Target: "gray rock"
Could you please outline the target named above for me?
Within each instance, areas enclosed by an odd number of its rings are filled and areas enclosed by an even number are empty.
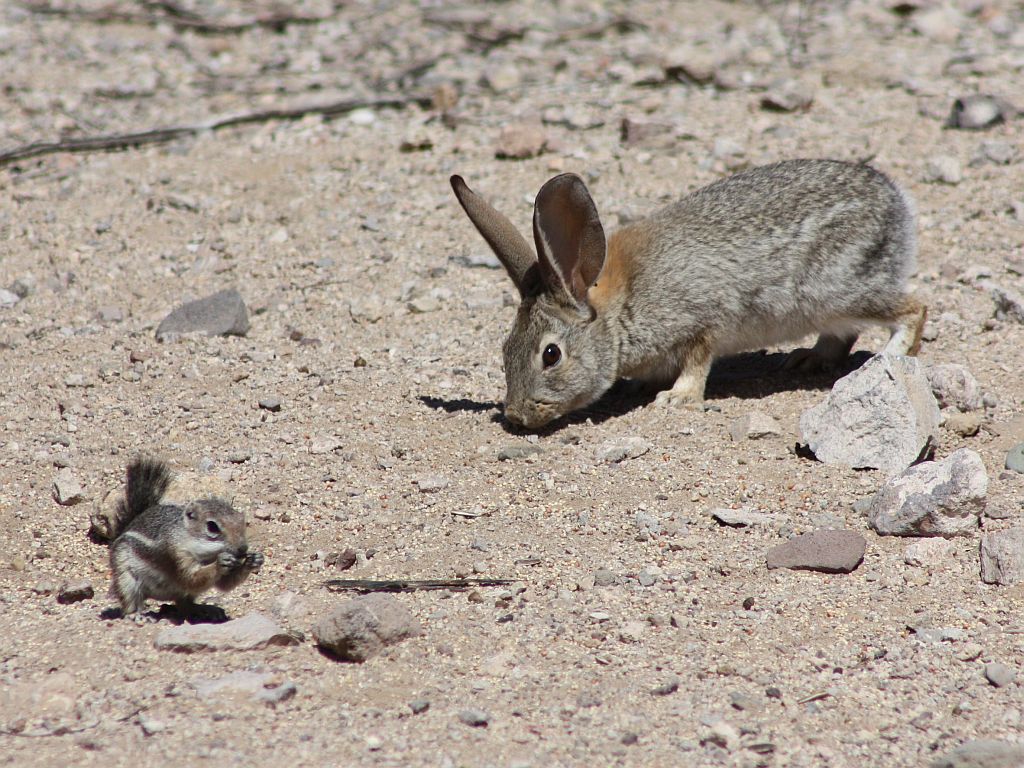
[[[925,167],[925,181],[954,185],[959,184],[963,179],[963,172],[960,162],[957,158],[947,155],[936,155],[927,161]]]
[[[409,707],[413,714],[420,714],[427,711],[430,707],[430,701],[424,698],[420,698],[409,702]]]
[[[790,112],[807,110],[812,104],[814,99],[814,92],[811,87],[797,80],[789,79],[784,79],[774,82],[762,97],[760,104],[763,109],[782,112]]]
[[[731,527],[747,527],[760,525],[765,526],[772,524],[777,519],[772,515],[754,511],[744,508],[739,509],[717,508],[710,511],[711,516],[720,524]]]
[[[119,306],[102,306],[97,311],[97,318],[102,322],[107,322],[112,323],[121,322],[124,318],[124,312]]]
[[[458,717],[459,721],[466,725],[473,727],[487,727],[490,720],[490,715],[484,710],[472,708],[473,709],[463,709],[458,712]]]
[[[978,528],[980,516],[984,513],[987,499],[988,480],[983,461],[974,450],[960,449],[941,461],[924,463],[910,468],[898,477],[889,479],[875,495],[868,513],[868,522],[875,531],[883,535],[918,536],[945,536],[970,535]]]
[[[675,693],[680,688],[680,678],[675,675],[671,675],[652,689],[651,693],[656,696],[666,696]]]
[[[1024,527],[1019,526],[982,535],[980,551],[982,581],[989,584],[1012,585],[1024,581]]]
[[[168,314],[157,328],[156,337],[160,341],[174,334],[203,333],[213,336],[220,335],[232,335],[245,336],[250,327],[247,308],[241,295],[236,289],[226,289],[201,299],[181,305]]]
[[[624,145],[632,147],[639,146],[656,146],[670,144],[673,140],[672,134],[673,126],[663,123],[640,121],[626,117],[620,122],[620,140]]]
[[[943,424],[945,428],[963,437],[971,437],[979,433],[983,419],[983,415],[975,412],[967,413],[959,412],[955,412],[945,417]]]
[[[1005,461],[1005,468],[1019,473],[1024,473],[1024,443],[1019,443],[1008,451]]]
[[[753,411],[731,422],[728,428],[731,439],[736,442],[746,439],[755,440],[767,437],[778,436],[782,434],[781,425],[771,416],[763,412]]]
[[[14,306],[23,298],[15,292],[0,288],[0,308],[9,308]]]
[[[958,98],[953,102],[947,123],[948,127],[967,130],[982,130],[1003,122],[1016,111],[1004,101],[993,96],[981,94],[976,94],[964,97]]]
[[[997,165],[1007,165],[1014,161],[1017,153],[1015,147],[1008,142],[997,140],[981,141],[976,155],[972,160],[972,164],[981,164],[986,162],[990,162]]]
[[[998,319],[1011,321],[1024,324],[1024,295],[1012,289],[1008,289],[989,281],[981,281],[978,285],[989,293],[995,304],[994,316]]]
[[[935,398],[916,358],[881,354],[875,356],[859,369],[837,381],[826,400],[803,413],[800,420],[801,437],[823,463],[859,469],[870,468],[880,469],[891,475],[900,472],[928,451],[937,439],[940,414]]]
[[[542,125],[538,123],[515,123],[505,127],[499,135],[495,149],[495,156],[500,159],[527,159],[541,154],[546,147],[548,140],[546,132]]]
[[[502,269],[501,263],[495,255],[489,251],[475,251],[464,255],[454,257],[453,261],[468,268]]]
[[[270,704],[275,704],[293,697],[298,690],[292,681],[281,681],[278,675],[268,672],[259,672],[239,670],[215,679],[198,679],[191,681],[200,699],[207,699],[225,695],[241,695],[248,698]]]
[[[381,652],[384,648],[422,634],[422,627],[399,599],[391,595],[379,594],[370,594],[351,599],[338,607],[313,627],[313,635],[318,645],[332,652],[344,661],[363,662]]]
[[[421,493],[436,493],[448,487],[450,483],[449,479],[441,475],[427,475],[414,480],[414,481]]]
[[[629,459],[638,458],[651,450],[653,444],[638,436],[629,436],[611,439],[598,446],[595,452],[595,457],[599,462],[616,463]]]
[[[649,512],[642,510],[635,512],[634,521],[635,525],[641,532],[645,532],[651,535],[657,535],[661,533],[664,528],[658,518]]]
[[[940,364],[928,366],[925,372],[929,383],[940,408],[954,407],[963,412],[975,411],[983,407],[983,393],[980,386],[974,376],[965,366],[957,364]]]
[[[414,298],[407,303],[407,307],[410,312],[414,314],[423,314],[435,312],[441,309],[441,303],[439,299],[433,296],[427,295],[423,295]]]
[[[86,600],[91,600],[94,596],[94,589],[92,584],[87,579],[73,582],[66,582],[61,585],[58,591],[57,598],[58,603],[63,604],[70,604]]]
[[[251,613],[241,618],[218,624],[185,624],[165,629],[156,637],[155,647],[160,650],[183,652],[260,650],[268,647],[296,645],[298,641],[296,637],[281,628],[268,617],[259,613]]]
[[[802,570],[810,570],[831,573],[848,573],[853,571],[863,559],[867,543],[859,533],[847,530],[820,530],[794,537],[783,543],[774,547],[767,553],[766,564],[769,569],[784,568]]]
[[[618,582],[618,578],[614,572],[606,568],[600,568],[593,573],[595,587],[606,587],[615,585]]]
[[[1024,763],[1024,745],[988,739],[967,742],[931,763],[931,768],[1020,768]]]
[[[279,412],[282,406],[281,399],[276,396],[267,396],[260,399],[258,402],[259,408],[273,412]]]
[[[924,643],[932,644],[936,644],[944,642],[956,642],[966,640],[967,634],[964,630],[952,627],[940,627],[936,628],[924,627],[910,627],[914,632],[917,639]]]
[[[984,674],[986,678],[994,687],[1001,688],[1006,686],[1015,681],[1017,675],[1015,670],[1006,665],[999,662],[987,662],[984,667]]]
[[[506,461],[527,458],[542,453],[543,449],[539,446],[528,443],[517,443],[502,447],[498,452],[497,457],[499,461]]]
[[[953,543],[945,538],[938,537],[921,539],[908,546],[904,552],[904,562],[910,566],[931,568],[942,564],[948,560],[955,548]]]
[[[56,502],[63,506],[69,506],[77,503],[83,499],[83,490],[80,484],[69,469],[64,469],[57,473],[53,483],[53,497]]]

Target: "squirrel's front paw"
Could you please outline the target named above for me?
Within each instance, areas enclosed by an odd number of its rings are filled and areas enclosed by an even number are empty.
[[[235,569],[242,563],[233,552],[226,550],[220,553],[217,560],[218,568],[223,571],[230,571]]]
[[[264,556],[259,552],[249,552],[245,559],[245,565],[250,571],[255,573],[260,570],[264,562]]]

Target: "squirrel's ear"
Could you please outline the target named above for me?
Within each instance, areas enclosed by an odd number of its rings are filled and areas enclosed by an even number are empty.
[[[190,502],[185,506],[184,511],[185,517],[194,521],[197,517],[196,509],[194,504]]]

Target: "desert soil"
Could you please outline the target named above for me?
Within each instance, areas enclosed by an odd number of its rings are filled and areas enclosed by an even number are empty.
[[[232,127],[118,152],[58,153],[17,161],[0,170],[0,286],[15,293],[0,313],[0,763],[15,765],[527,765],[921,766],[972,738],[1021,739],[1024,686],[989,684],[985,663],[1024,664],[1021,588],[980,583],[978,534],[955,539],[953,553],[923,569],[903,562],[908,540],[874,535],[853,503],[876,492],[884,476],[823,465],[795,453],[800,413],[824,398],[834,378],[787,375],[775,369],[783,350],[739,358],[712,374],[706,412],[661,409],[648,399],[616,395],[536,436],[513,430],[502,418],[501,344],[515,314],[515,291],[453,199],[447,177],[457,172],[528,233],[533,194],[551,174],[575,170],[587,180],[608,229],[742,167],[793,157],[871,158],[918,202],[920,257],[912,288],[931,308],[922,363],[965,363],[990,397],[976,437],[942,430],[937,458],[967,446],[982,454],[990,480],[985,531],[1011,526],[1022,515],[1024,476],[1002,470],[1007,449],[1024,439],[1024,324],[999,318],[978,274],[1016,291],[1024,287],[1024,119],[973,132],[944,126],[956,97],[987,92],[1024,106],[1024,8],[1002,0],[934,3],[501,2],[470,4],[311,1],[288,5],[284,22],[259,25],[273,4],[201,0],[173,3],[26,1],[0,7],[0,152],[33,142],[197,124],[246,112],[387,97],[409,103]],[[180,475],[219,483],[250,518],[250,540],[266,555],[266,567],[231,594],[207,596],[234,618],[260,611],[304,639],[295,647],[185,654],[155,649],[154,638],[172,622],[112,619],[106,546],[89,540],[89,515],[140,452],[165,458]],[[513,586],[397,595],[424,631],[362,664],[343,664],[317,651],[310,627],[347,597],[323,588],[325,578],[448,578],[458,576],[507,577]],[[868,539],[865,561],[850,575],[766,570],[765,552],[791,535],[821,528],[853,528]],[[158,343],[154,328],[177,305],[236,286],[252,313],[246,337],[189,336]],[[242,670],[294,683],[296,695],[271,705],[244,694],[200,695],[196,686]],[[531,158],[497,159],[505,128],[521,124],[542,130]],[[733,442],[728,425],[755,410],[780,421],[782,435]],[[744,507],[773,515],[769,525],[721,528],[708,513],[714,507]],[[599,446],[639,436],[651,450],[617,464],[595,459]],[[785,82],[813,101],[788,112],[766,110],[761,101]],[[59,506],[52,485],[62,470],[82,484],[81,502]],[[60,605],[55,589],[85,579],[95,587],[94,599]],[[358,561],[342,573],[329,555],[352,548]],[[532,445],[541,451],[501,462],[501,450]],[[867,332],[857,349],[879,350],[886,334]],[[919,628],[950,629],[943,642],[924,642]],[[465,724],[464,709],[487,713],[485,727]],[[643,126],[623,140],[622,120]]]

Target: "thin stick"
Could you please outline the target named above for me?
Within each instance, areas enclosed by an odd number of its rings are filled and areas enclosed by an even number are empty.
[[[400,592],[443,589],[460,591],[473,587],[504,586],[514,583],[508,579],[482,579],[444,579],[410,580],[402,579],[388,580],[334,579],[325,581],[324,586],[333,591],[388,592]]]

